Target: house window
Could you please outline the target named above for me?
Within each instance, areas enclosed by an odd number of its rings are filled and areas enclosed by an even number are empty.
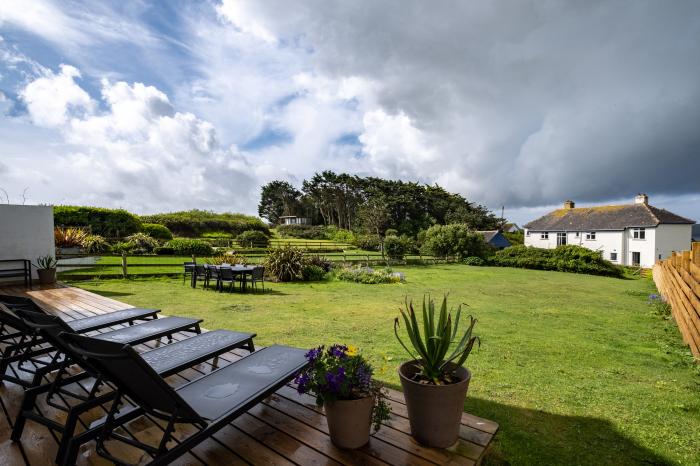
[[[576,231],[578,232],[575,232],[575,237],[578,238],[580,237],[580,232]]]
[[[596,240],[596,232],[587,232],[586,235],[586,240]]]
[[[541,235],[541,239],[548,239],[549,237],[549,232],[542,232]]]
[[[564,232],[558,232],[557,235],[557,246],[564,245],[568,244],[567,243],[566,238],[566,233]]]
[[[645,228],[634,228],[633,231],[633,238],[635,239],[644,240],[645,238]]]
[[[610,260],[613,261],[617,261],[618,259],[618,253],[616,252],[611,252],[610,255]]]
[[[526,230],[526,236],[529,237],[530,235],[530,231],[528,230]]]

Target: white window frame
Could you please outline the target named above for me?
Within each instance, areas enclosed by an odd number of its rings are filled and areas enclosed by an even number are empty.
[[[643,227],[632,228],[632,238],[636,240],[645,240],[646,238],[646,229]]]
[[[586,232],[586,240],[589,241],[595,241],[596,239],[596,232],[594,231],[590,231],[592,232]]]
[[[580,237],[580,232],[578,231],[576,232],[575,233],[575,237],[578,238]]]
[[[529,237],[530,235],[530,230],[526,230],[526,236]]]
[[[618,261],[618,253],[616,252],[610,252],[610,260],[613,261]]]
[[[548,231],[546,232],[541,232],[541,234],[540,239],[544,240],[547,239],[548,241],[549,237],[549,233]]]

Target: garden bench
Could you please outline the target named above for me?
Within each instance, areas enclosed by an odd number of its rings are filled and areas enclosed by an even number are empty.
[[[23,278],[25,287],[32,287],[31,262],[26,259],[6,259],[4,260],[0,260],[0,270],[0,278]],[[12,264],[21,263],[22,267],[14,266],[9,266],[12,268],[4,268],[1,264]]]
[[[95,368],[102,376],[116,387],[117,396],[96,437],[98,454],[118,464],[123,463],[122,459],[113,456],[105,447],[105,442],[113,439],[144,451],[152,457],[150,465],[164,465],[169,464],[197,445],[211,436],[287,383],[308,364],[304,350],[276,345],[264,348],[182,386],[174,390],[132,347],[83,336],[64,334],[65,338],[73,350],[82,356],[86,364]],[[119,434],[118,428],[144,414],[167,422],[157,448]],[[78,446],[85,442],[82,433],[70,439],[70,446],[62,464],[73,464],[77,456]],[[169,449],[176,424],[187,424],[196,432],[185,438],[177,435],[178,443]],[[122,402],[131,401],[132,406],[122,407]],[[88,432],[88,440],[95,437],[95,432]]]

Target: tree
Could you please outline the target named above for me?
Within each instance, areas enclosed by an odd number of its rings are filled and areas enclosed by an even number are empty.
[[[261,198],[258,208],[258,214],[262,217],[266,218],[271,224],[278,224],[280,216],[289,215],[297,215],[301,209],[301,202],[300,204],[301,193],[289,183],[285,181],[276,180],[267,184],[262,187]]]

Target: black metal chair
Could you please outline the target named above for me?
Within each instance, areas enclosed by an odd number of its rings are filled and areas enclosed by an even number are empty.
[[[176,389],[171,388],[155,370],[131,347],[77,335],[64,335],[74,352],[82,356],[89,365],[96,368],[102,376],[116,387],[117,395],[97,437],[97,451],[99,455],[117,464],[124,464],[123,460],[110,453],[104,445],[109,440],[121,442],[144,451],[152,457],[151,465],[167,465],[224,427],[287,383],[308,364],[304,350],[282,346],[271,346],[258,351]],[[143,414],[147,414],[166,423],[163,435],[156,448],[119,433],[118,428]],[[83,443],[82,433],[71,438],[63,464],[74,464],[77,454],[77,447]],[[195,431],[191,436],[180,438],[172,448],[168,447],[177,424],[187,424]],[[121,408],[122,402],[127,400],[134,404],[133,408]]]
[[[253,270],[251,276],[251,283],[254,288],[257,289],[257,283],[261,281],[263,292],[265,291],[264,278],[265,272],[265,268],[261,266],[256,266]]]
[[[183,284],[184,286],[187,276],[188,278],[189,275],[191,283],[194,279],[194,276],[196,263],[194,262],[184,262],[183,265],[184,269],[183,274]]]
[[[207,284],[208,278],[207,267],[204,265],[197,264],[194,269],[192,281],[192,288],[196,288],[198,280],[202,280],[205,287]]]
[[[0,278],[23,278],[25,287],[32,288],[32,281],[31,264],[30,260],[24,259],[7,259],[3,260],[0,260]],[[11,266],[7,267],[3,264],[12,264],[21,263],[21,267],[17,266]]]
[[[219,290],[219,272],[218,268],[214,265],[205,265],[205,278],[204,287],[209,288],[211,281],[215,281],[215,289]]]
[[[234,285],[236,280],[233,272],[231,268],[222,266],[219,270],[219,291],[223,291],[225,283],[229,283],[229,291],[233,291]]]
[[[115,391],[98,394],[102,384],[98,371],[80,356],[75,354],[63,336],[64,326],[58,317],[21,310],[19,314],[25,323],[33,328],[63,354],[61,367],[51,383],[33,387],[27,390],[19,413],[13,427],[12,441],[20,441],[26,420],[32,420],[45,426],[53,431],[61,433],[56,462],[60,464],[74,434],[81,415],[94,408],[114,399]],[[225,330],[217,330],[196,335],[192,337],[142,353],[141,356],[151,368],[161,376],[166,377],[213,358],[215,368],[220,355],[237,348],[246,348],[250,353],[254,351],[253,339],[255,334],[236,332]],[[36,399],[46,393],[46,404],[67,412],[65,422],[61,424],[44,416],[36,408]],[[88,394],[76,393],[65,388],[90,377],[97,378]],[[56,395],[70,397],[80,402],[63,405],[55,403],[52,398]],[[67,371],[76,363],[84,372]],[[93,434],[97,434],[99,428],[92,428]]]

